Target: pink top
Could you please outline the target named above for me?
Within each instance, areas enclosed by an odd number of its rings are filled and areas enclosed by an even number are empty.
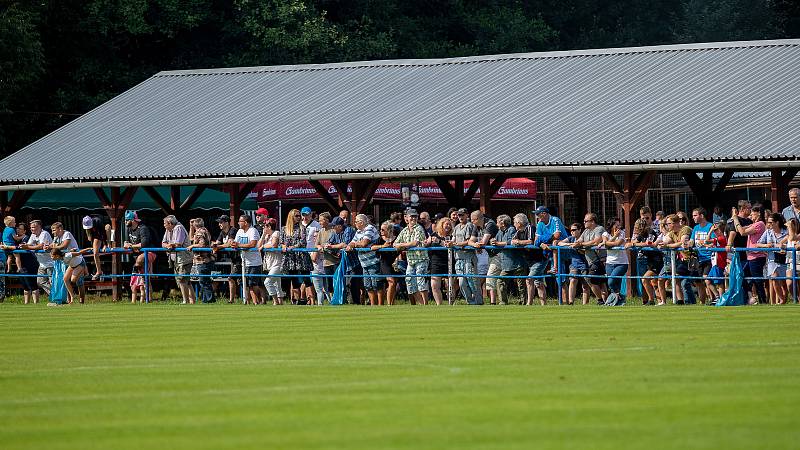
[[[766,226],[763,221],[758,221],[752,225],[756,231],[756,232],[748,236],[747,245],[748,248],[754,248],[766,230]],[[753,260],[758,258],[767,257],[767,253],[763,251],[747,251],[747,260]]]

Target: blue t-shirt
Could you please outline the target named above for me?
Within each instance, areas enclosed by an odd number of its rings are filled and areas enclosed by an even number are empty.
[[[552,244],[553,236],[556,232],[561,232],[560,239],[564,239],[568,234],[561,220],[555,216],[550,216],[549,224],[539,221],[536,226],[536,233],[538,236],[539,243]]]
[[[562,257],[570,257],[570,266],[575,269],[582,270],[588,268],[588,264],[585,256],[574,249],[567,250],[569,251],[562,250]],[[577,240],[574,236],[570,236],[565,240],[570,243],[573,243]]]
[[[6,226],[3,231],[3,244],[9,246],[16,246],[17,244],[15,240],[14,241],[15,229],[11,227]]]
[[[712,225],[712,222],[707,222],[705,226],[695,225],[692,231],[690,239],[694,241],[697,248],[698,256],[698,260],[701,262],[710,261],[712,256],[712,251],[703,248],[698,246],[698,241],[704,241],[708,239]]]

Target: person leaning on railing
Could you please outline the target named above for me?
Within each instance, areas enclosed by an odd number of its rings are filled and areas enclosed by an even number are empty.
[[[586,259],[589,265],[589,283],[593,285],[592,289],[595,295],[600,294],[597,299],[598,304],[604,304],[607,294],[605,277],[606,272],[603,260],[606,251],[598,248],[602,242],[604,233],[607,230],[597,223],[597,214],[590,212],[584,216],[584,230],[580,236],[572,246],[575,248],[584,250]]]
[[[770,295],[770,304],[782,304],[786,303],[787,293],[786,283],[776,278],[783,278],[787,271],[786,262],[786,254],[774,251],[767,252],[767,275],[770,279],[769,285]],[[766,229],[756,245],[756,247],[772,248],[780,248],[781,243],[787,239],[788,232],[784,225],[784,215],[777,213],[773,213],[767,218]]]
[[[410,301],[413,304],[419,303],[425,305],[427,304],[428,296],[428,282],[427,277],[429,273],[429,258],[426,250],[409,250],[410,248],[423,246],[426,238],[424,230],[418,223],[418,215],[416,209],[408,208],[404,215],[407,225],[399,234],[395,242],[394,247],[399,251],[406,251],[406,258],[407,262],[406,273],[406,283]]]
[[[663,266],[663,257],[661,252],[653,249],[654,244],[657,237],[652,228],[650,223],[644,218],[640,218],[635,222],[630,242],[625,246],[628,248],[648,248],[636,252],[636,256],[637,274],[642,277],[641,282],[643,289],[643,305],[654,304],[665,305],[665,296],[659,296],[657,279],[648,277],[654,277],[659,274]]]
[[[787,270],[786,274],[787,280],[787,290],[791,295],[795,296],[794,287],[795,280],[800,274],[800,265],[796,258],[796,250],[800,245],[800,220],[792,218],[787,223],[787,236],[785,241],[781,244],[781,248],[786,251]]]
[[[170,251],[168,254],[170,265],[173,269],[176,276],[175,280],[181,293],[182,300],[182,304],[192,304],[196,301],[194,291],[190,285],[190,275],[192,263],[192,257],[191,252],[186,251]],[[171,250],[178,248],[185,248],[191,245],[190,237],[187,231],[174,215],[167,215],[163,221],[165,232],[162,241],[162,247]]]
[[[371,306],[382,305],[382,301],[385,295],[385,284],[383,278],[378,276],[380,273],[380,262],[375,251],[371,247],[378,242],[379,236],[378,232],[365,214],[356,214],[354,221],[357,230],[351,241],[346,248],[346,251],[356,251],[361,265],[364,277],[363,282],[364,287],[367,292],[369,300]],[[360,251],[355,249],[370,249]]]
[[[385,305],[394,305],[397,290],[398,280],[402,274],[394,268],[394,263],[397,258],[397,252],[393,251],[378,251],[377,253],[380,263],[380,273],[386,277]],[[380,237],[377,243],[372,246],[372,250],[377,250],[389,248],[393,248],[394,242],[396,237],[394,233],[394,227],[392,222],[388,220],[381,223],[379,231]]]
[[[522,276],[526,275],[528,271],[528,267],[523,250],[513,248],[512,241],[517,231],[510,216],[504,214],[497,217],[498,232],[494,239],[490,240],[491,245],[504,248],[500,251],[501,277],[514,276]],[[497,300],[499,305],[507,305],[510,301],[509,292],[510,282],[516,282],[520,297],[525,297],[526,286],[523,278],[510,279],[508,278],[499,278],[497,284]]]
[[[674,251],[687,245],[691,234],[691,229],[687,226],[682,225],[682,222],[677,214],[673,214],[666,217],[665,221],[667,233],[658,244],[658,248]],[[676,293],[677,303],[681,304],[685,303],[692,303],[694,299],[694,295],[690,280],[682,279],[678,281],[681,288]],[[679,275],[684,276],[688,275],[687,252],[683,251],[676,255],[675,273],[671,275]],[[671,259],[666,261],[666,256],[671,254],[665,251],[665,267],[669,266],[667,274],[671,274]]]
[[[274,249],[280,249],[280,233],[277,229],[277,221],[273,218],[267,218],[263,223],[263,232],[257,246],[264,250],[262,258],[262,269],[264,273],[270,275],[264,279],[264,283],[268,296],[272,298],[273,305],[282,305],[285,294],[282,289],[281,282],[281,278],[275,275],[281,274],[283,258],[283,253]]]
[[[603,244],[607,250],[606,262],[605,266],[608,286],[610,294],[615,294],[618,298],[615,300],[606,299],[606,304],[613,305],[625,305],[625,295],[621,290],[622,286],[623,278],[627,272],[629,266],[628,251],[618,247],[624,247],[626,243],[626,234],[621,225],[620,219],[616,217],[608,220],[606,231],[603,235]]]
[[[569,230],[570,235],[557,243],[557,245],[571,248],[567,250],[562,250],[560,253],[561,258],[569,259],[568,273],[570,274],[565,304],[573,305],[577,294],[578,285],[582,286],[582,303],[585,305],[589,303],[589,297],[591,292],[597,288],[596,294],[598,298],[602,298],[602,294],[597,286],[589,283],[585,276],[588,275],[588,264],[585,257],[585,251],[581,248],[575,248],[574,244],[580,236],[583,230],[582,224],[576,222],[570,225]]]
[[[442,305],[444,298],[442,290],[443,282],[447,278],[441,275],[448,273],[449,258],[448,254],[448,250],[429,250],[428,254],[430,262],[431,284],[431,290],[434,301],[438,305]],[[434,227],[433,233],[429,236],[425,242],[426,246],[435,247],[445,247],[452,240],[453,224],[449,218],[441,218]]]

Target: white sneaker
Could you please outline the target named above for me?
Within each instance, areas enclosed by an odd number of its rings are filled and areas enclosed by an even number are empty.
[[[183,305],[187,304],[187,301],[184,300],[184,302],[183,300],[181,304],[185,304]]]

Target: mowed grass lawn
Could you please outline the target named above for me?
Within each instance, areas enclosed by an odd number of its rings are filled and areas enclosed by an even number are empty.
[[[434,449],[449,448],[518,449],[541,448],[607,449],[630,448],[797,448],[800,437],[797,415],[800,408],[800,308],[794,306],[725,308],[693,307],[410,307],[247,307],[240,305],[155,305],[101,304],[55,308],[0,304],[0,449],[117,449],[326,448],[359,449],[393,448]]]

